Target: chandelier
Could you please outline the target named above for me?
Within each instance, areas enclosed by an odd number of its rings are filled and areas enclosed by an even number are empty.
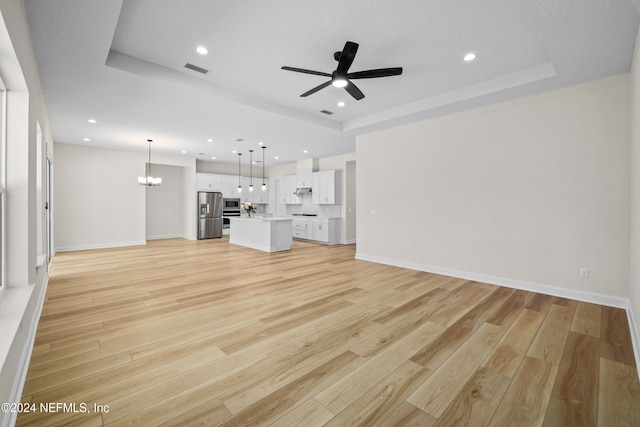
[[[159,177],[155,178],[151,176],[151,145],[152,139],[147,139],[149,147],[148,150],[148,162],[146,168],[147,170],[146,177],[138,177],[138,183],[143,186],[159,186],[163,179]]]

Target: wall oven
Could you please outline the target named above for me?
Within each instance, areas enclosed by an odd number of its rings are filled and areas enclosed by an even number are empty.
[[[241,203],[240,198],[224,198],[223,201],[223,209],[231,209],[229,210],[235,209],[240,210],[240,207]]]
[[[222,213],[223,223],[223,229],[230,229],[230,217],[241,217],[241,211],[240,204],[241,206],[240,198],[223,198],[223,209]]]

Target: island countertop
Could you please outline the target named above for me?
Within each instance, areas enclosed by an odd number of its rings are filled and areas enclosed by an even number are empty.
[[[233,217],[232,219],[236,219],[254,221],[274,222],[277,221],[292,221],[292,217],[284,217],[280,216],[276,217],[262,216],[255,216],[250,218],[242,216],[238,218],[237,217]]]

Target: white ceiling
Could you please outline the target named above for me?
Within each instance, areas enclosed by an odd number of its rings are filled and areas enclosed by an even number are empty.
[[[149,137],[154,140],[153,151],[235,163],[237,157],[231,151],[259,150],[258,141],[267,145],[268,165],[353,152],[357,134],[511,98],[629,71],[638,25],[638,12],[629,0],[429,0],[312,1],[290,0],[180,0],[25,0],[55,142],[130,150],[146,150]],[[323,77],[280,70],[283,65],[331,73],[337,67],[332,53],[341,50],[347,40],[361,44],[350,71],[403,66],[403,75],[354,81],[366,97],[357,102],[343,89],[329,87],[303,99],[299,95],[327,80]],[[183,67],[187,62],[211,71],[206,76]],[[477,60],[467,64],[461,58],[470,50],[478,54]],[[207,47],[210,53],[203,57],[194,51],[199,44]],[[321,110],[332,110],[334,115],[321,114]]]

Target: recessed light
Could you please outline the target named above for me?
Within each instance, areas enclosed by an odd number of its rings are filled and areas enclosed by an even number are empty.
[[[274,159],[277,160],[280,158],[278,156],[274,156]]]
[[[263,146],[264,144],[261,140],[258,144],[258,145]]]
[[[201,55],[207,55],[208,53],[208,49],[206,47],[202,46],[198,46],[196,49],[196,52]]]
[[[88,142],[91,140],[88,138],[83,138],[83,141]]]
[[[213,142],[213,139],[208,139],[207,142],[211,142],[209,143]]]
[[[337,104],[338,107],[343,107],[345,106],[345,102],[343,101],[339,101]]]
[[[306,153],[304,154],[308,153],[308,150],[304,150],[303,153]]]
[[[211,157],[212,160],[216,160],[216,157]]]
[[[465,55],[463,59],[465,60],[463,61],[469,62],[474,60],[478,57],[477,56],[475,53],[471,52],[466,54]]]
[[[89,119],[88,122],[92,124],[96,124],[98,122],[94,119]]]
[[[232,153],[235,154],[237,153],[237,150],[232,150]]]
[[[186,150],[182,150],[181,153],[185,154],[188,152]]]

